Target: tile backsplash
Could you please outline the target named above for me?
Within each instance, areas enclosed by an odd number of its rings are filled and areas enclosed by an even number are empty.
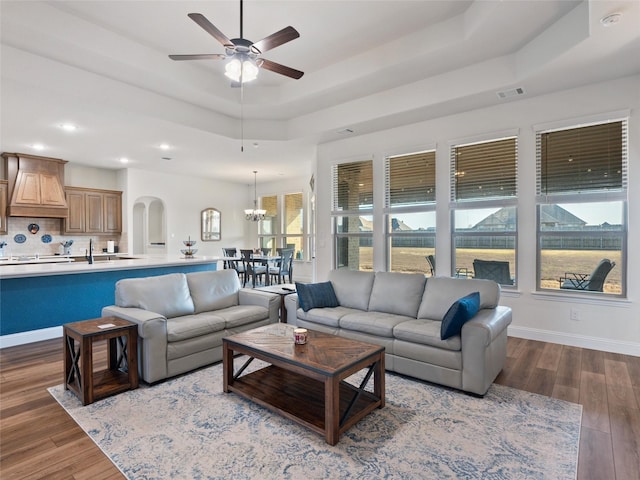
[[[120,235],[109,236],[105,235],[70,235],[62,234],[62,219],[46,218],[9,217],[7,222],[8,230],[8,235],[0,235],[0,243],[6,242],[4,249],[4,256],[31,255],[52,255],[63,252],[60,244],[70,240],[74,242],[71,248],[71,255],[83,255],[89,247],[89,240],[93,237],[94,245],[94,253],[101,253],[103,249],[107,247],[107,240],[115,240],[115,245],[119,245],[121,240]],[[20,234],[24,235],[26,239],[25,243],[17,243],[13,237]],[[30,224],[36,224],[40,227],[37,233],[33,234],[28,229]],[[46,244],[43,240],[44,235],[51,235],[51,242]]]

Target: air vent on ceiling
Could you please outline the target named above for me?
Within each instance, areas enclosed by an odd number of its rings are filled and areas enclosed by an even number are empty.
[[[509,98],[511,97],[523,95],[525,94],[524,88],[520,87],[519,87],[508,90],[506,90],[497,92],[497,96],[501,99]]]
[[[345,129],[338,130],[337,133],[343,135],[349,135],[354,133],[354,130],[353,130],[349,128],[343,128]]]

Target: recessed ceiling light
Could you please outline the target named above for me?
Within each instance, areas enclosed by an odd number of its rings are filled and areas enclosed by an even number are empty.
[[[616,24],[621,20],[622,14],[620,13],[614,13],[605,16],[601,18],[600,22],[604,27],[608,27]]]
[[[161,143],[163,144],[160,144],[160,149],[165,150],[169,150],[170,148],[171,147],[167,144],[165,143]]]
[[[65,123],[60,125],[60,128],[68,132],[72,132],[77,130],[77,129],[76,125],[68,123]]]
[[[120,160],[121,163],[125,164],[129,162],[129,159],[126,157],[121,157]]]
[[[44,145],[40,144],[41,143],[37,143],[32,145],[32,148],[35,150],[41,151],[45,149]]]

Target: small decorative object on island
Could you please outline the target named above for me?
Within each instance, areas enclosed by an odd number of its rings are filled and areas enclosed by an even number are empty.
[[[63,248],[63,255],[70,255],[71,253],[71,246],[73,245],[74,241],[72,240],[68,240],[64,242],[60,242],[60,244]]]
[[[195,239],[192,241],[189,236],[188,240],[184,241],[183,240],[184,245],[188,248],[184,249],[181,249],[181,253],[184,254],[185,258],[193,258],[197,250],[192,248],[196,243]]]

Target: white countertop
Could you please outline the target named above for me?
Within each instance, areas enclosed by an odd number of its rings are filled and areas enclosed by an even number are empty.
[[[60,260],[47,261],[50,257],[38,259],[38,263],[32,263],[36,260],[20,261],[14,264],[0,263],[0,279],[47,276],[86,273],[115,270],[151,268],[166,266],[204,264],[218,262],[223,257],[205,256],[196,256],[192,258],[186,258],[180,255],[137,255],[115,254],[121,259],[113,260],[100,260],[90,264],[85,261],[67,261],[64,256]],[[101,257],[107,254],[100,254]]]

